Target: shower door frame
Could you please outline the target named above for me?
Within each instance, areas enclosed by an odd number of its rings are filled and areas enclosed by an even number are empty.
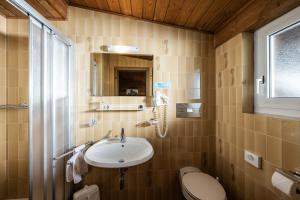
[[[75,77],[75,67],[74,54],[75,50],[73,41],[69,39],[63,34],[59,31],[46,19],[34,9],[27,3],[23,0],[6,0],[22,12],[29,17],[29,29],[31,29],[31,20],[33,19],[45,26],[41,28],[42,32],[42,55],[41,70],[42,77],[51,70],[44,70],[44,66],[47,65],[44,58],[48,55],[44,48],[45,38],[48,30],[54,36],[52,37],[57,37],[65,43],[68,47],[68,72],[69,70],[68,78],[69,82],[68,83],[69,110],[69,125],[68,129],[69,135],[68,147],[70,148],[74,145],[75,141],[74,135],[75,109],[74,103],[75,91],[75,87],[74,83]],[[33,153],[31,141],[32,135],[32,126],[30,122],[33,118],[32,113],[32,106],[29,102],[29,168],[29,199],[32,199],[33,191],[32,185],[33,181],[32,177],[33,169],[32,153]],[[51,168],[54,166],[53,161],[53,143],[46,146],[48,152],[51,152],[51,155],[45,155],[43,151],[44,157],[43,164],[44,180],[43,184],[44,192],[44,199],[47,199],[48,194],[46,193],[48,188],[47,181],[48,170],[47,165],[51,164]],[[51,197],[55,197],[55,188],[53,185],[54,183],[53,170],[52,168],[52,183],[51,187],[52,191]],[[32,58],[29,54],[29,71],[31,71],[32,69],[31,62],[32,64]],[[44,94],[44,86],[45,82],[43,79],[41,93]],[[31,72],[29,72],[29,79],[31,81],[33,77]],[[44,141],[47,136],[44,131],[43,137]],[[32,98],[30,91],[29,95],[30,103]],[[44,109],[42,115],[45,116]],[[31,48],[30,44],[29,49],[29,53]],[[30,82],[30,87],[32,87],[32,82],[31,84]],[[40,102],[44,104],[44,101]],[[53,126],[53,122],[52,122],[51,126]],[[44,152],[45,148],[42,149]],[[44,130],[44,127],[41,128]],[[29,38],[31,37],[29,34]],[[41,120],[44,121],[44,119]]]

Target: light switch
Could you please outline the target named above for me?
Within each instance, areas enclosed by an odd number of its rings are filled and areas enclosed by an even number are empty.
[[[244,152],[244,160],[253,166],[259,169],[263,168],[262,167],[262,157],[253,153],[250,152],[246,150]]]

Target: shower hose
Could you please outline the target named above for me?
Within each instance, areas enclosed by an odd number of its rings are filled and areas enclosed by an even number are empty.
[[[168,106],[169,105],[165,104],[161,106],[157,106],[153,108],[154,121],[155,120],[159,121],[159,112],[161,113],[162,110],[163,116],[162,129],[161,131],[160,123],[155,124],[155,130],[157,135],[161,138],[165,138],[168,130],[167,119],[167,110]]]

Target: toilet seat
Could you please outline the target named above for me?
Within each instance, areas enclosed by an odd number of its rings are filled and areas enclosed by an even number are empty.
[[[181,177],[182,192],[186,199],[191,200],[226,200],[226,194],[221,184],[214,178],[207,174],[200,171],[189,171],[191,172],[183,173]]]

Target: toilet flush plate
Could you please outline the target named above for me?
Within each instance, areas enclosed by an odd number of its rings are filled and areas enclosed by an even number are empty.
[[[245,150],[244,153],[244,160],[253,166],[259,169],[263,168],[262,167],[262,157],[253,153],[249,151]]]
[[[201,103],[176,103],[176,118],[197,118],[201,117]]]

